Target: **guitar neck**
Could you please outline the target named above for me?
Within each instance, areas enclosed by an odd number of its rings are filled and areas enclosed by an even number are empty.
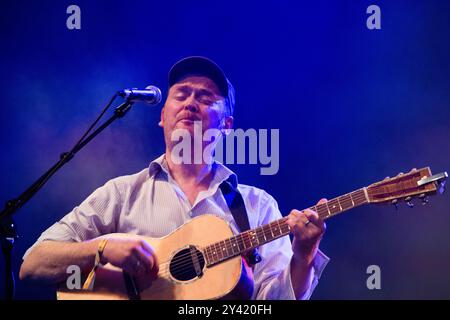
[[[208,267],[227,260],[259,246],[289,234],[291,230],[287,222],[287,216],[268,224],[246,231],[227,239],[215,243],[204,248],[204,251]],[[324,220],[350,209],[360,206],[369,202],[366,188],[363,188],[330,200],[325,203],[313,206],[308,208],[318,213],[319,217]]]

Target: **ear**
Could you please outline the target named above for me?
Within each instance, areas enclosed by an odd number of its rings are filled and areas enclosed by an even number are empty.
[[[160,122],[159,121],[158,126],[163,127],[164,127],[164,114],[165,108],[163,107],[161,111]]]
[[[233,128],[234,118],[231,116],[226,116],[223,123],[224,125],[222,129],[223,134],[228,135],[229,135],[232,128]]]

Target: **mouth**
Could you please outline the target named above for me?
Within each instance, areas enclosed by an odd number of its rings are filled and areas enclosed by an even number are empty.
[[[179,122],[184,124],[188,124],[190,125],[194,123],[194,120],[188,119],[182,119],[177,122]]]
[[[200,121],[202,120],[193,115],[184,115],[176,122],[180,122],[188,124],[192,124],[196,121]]]

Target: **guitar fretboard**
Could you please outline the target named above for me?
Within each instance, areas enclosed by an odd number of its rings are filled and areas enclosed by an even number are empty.
[[[286,235],[290,233],[290,228],[287,222],[287,216],[280,219],[254,229],[246,231],[227,239],[215,243],[204,248],[204,252],[207,262],[208,267],[237,256],[247,251]],[[363,188],[333,199],[325,203],[313,206],[308,208],[317,212],[320,218],[324,220],[345,211],[364,204],[368,203],[367,190]]]

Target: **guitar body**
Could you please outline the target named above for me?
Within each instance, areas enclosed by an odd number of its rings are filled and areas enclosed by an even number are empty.
[[[180,258],[190,257],[193,245],[199,251],[210,244],[232,237],[233,233],[227,222],[214,215],[203,215],[193,219],[177,229],[172,233],[162,238],[155,238],[126,234],[113,234],[107,236],[143,239],[153,247],[159,264],[158,278],[152,282],[151,286],[140,292],[140,298],[144,300],[156,299],[169,300],[188,300],[219,299],[232,292],[240,280],[242,267],[242,258],[238,256],[207,268],[204,262],[200,276],[191,272],[187,274],[179,273],[179,268],[171,262],[177,254]],[[123,270],[108,264],[103,267],[98,267],[93,291],[61,289],[56,293],[59,300],[116,299],[130,299],[124,279]]]

